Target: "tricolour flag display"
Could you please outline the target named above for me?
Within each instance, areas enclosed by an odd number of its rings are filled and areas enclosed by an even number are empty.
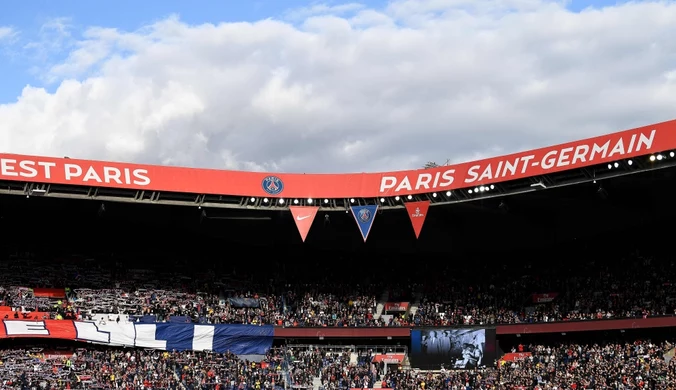
[[[430,201],[420,201],[416,202],[410,202],[405,204],[407,212],[411,221],[414,230],[417,238],[419,238],[420,233],[426,218],[429,209]]]
[[[367,205],[365,206],[351,206],[351,210],[354,217],[356,221],[365,243],[367,239],[371,229],[378,209],[378,205]]]
[[[303,243],[305,241],[314,220],[318,211],[319,207],[313,206],[290,206],[289,208],[291,212],[302,239]]]
[[[114,321],[102,322],[62,320],[0,320],[0,339],[29,338],[47,338],[69,340],[116,346],[147,348],[174,351],[192,350],[199,351],[209,350],[220,353],[231,352],[238,355],[258,355],[265,354],[271,348],[274,337],[274,326],[215,324],[217,325],[206,325],[187,323],[141,323],[122,321],[118,322]]]

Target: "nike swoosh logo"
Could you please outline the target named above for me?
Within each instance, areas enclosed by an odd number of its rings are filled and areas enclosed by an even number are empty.
[[[311,216],[306,216],[300,217],[302,216],[297,216],[296,219],[297,221],[301,221],[306,219],[310,217]]]

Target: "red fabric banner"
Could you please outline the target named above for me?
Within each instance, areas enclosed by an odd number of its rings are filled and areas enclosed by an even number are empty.
[[[47,351],[43,353],[43,360],[59,359],[58,360],[65,358],[72,358],[73,356],[73,352],[71,351]]]
[[[33,293],[35,297],[40,297],[49,298],[62,299],[66,297],[65,293],[65,289],[51,288],[34,288]]]
[[[504,362],[509,362],[523,360],[531,356],[531,352],[521,352],[519,353],[508,353],[503,356],[500,360]]]
[[[542,294],[533,294],[532,297],[533,303],[549,303],[553,301],[558,295],[558,293],[546,293]]]
[[[313,206],[290,206],[289,208],[291,212],[302,239],[303,243],[305,241],[314,220],[318,211],[319,207]]]
[[[387,313],[388,312],[396,311],[403,312],[407,311],[409,308],[409,302],[388,302],[384,304],[384,309]]]
[[[417,238],[419,238],[420,233],[427,215],[430,203],[430,201],[420,201],[418,202],[414,202],[406,203],[405,206],[410,219]]]
[[[0,326],[0,339],[11,338],[49,338],[69,340],[77,340],[77,332],[73,321],[67,320],[12,320],[2,320],[4,326]]]
[[[378,363],[383,362],[389,364],[400,364],[404,361],[405,357],[405,353],[394,353],[390,354],[377,354],[373,356],[373,360],[371,361]]]

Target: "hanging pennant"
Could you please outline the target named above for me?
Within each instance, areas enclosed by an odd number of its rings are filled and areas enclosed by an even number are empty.
[[[378,205],[368,205],[364,206],[351,206],[351,210],[354,217],[364,240],[364,243],[367,239],[369,234],[378,209]]]
[[[315,206],[290,206],[289,208],[291,212],[303,242],[305,241],[314,220],[319,209],[319,207]]]
[[[430,201],[420,201],[416,202],[410,202],[405,204],[406,208],[408,214],[414,229],[417,238],[419,238],[420,233],[426,218],[429,209]]]

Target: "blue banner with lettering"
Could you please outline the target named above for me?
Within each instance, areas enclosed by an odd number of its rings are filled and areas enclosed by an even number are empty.
[[[259,299],[255,298],[229,298],[229,302],[231,306],[241,308],[255,308],[260,307],[260,303]]]
[[[359,228],[361,234],[365,242],[367,239],[371,229],[378,209],[378,205],[368,205],[364,206],[351,206],[351,210]]]
[[[208,350],[220,353],[230,352],[239,355],[258,355],[265,354],[272,347],[274,336],[274,327],[270,325],[263,326],[228,324],[216,324],[172,323],[112,322],[102,323],[78,321],[71,321],[75,329],[71,332],[76,335],[76,340],[112,345],[145,348],[150,348],[171,351],[179,351],[190,350],[201,351]],[[58,321],[57,325],[64,327],[65,321]],[[60,337],[55,330],[50,336]]]
[[[212,351],[220,353],[230,352],[239,355],[263,355],[272,347],[274,336],[274,328],[271,324],[265,326],[220,324],[216,325],[185,323],[151,323],[120,321],[105,321],[39,320],[3,320],[0,324],[4,329],[4,334],[0,335],[0,339],[25,337],[24,338],[36,337],[72,340],[106,345],[155,349],[171,351],[193,350],[198,351]]]
[[[274,328],[270,326],[238,325],[202,325],[167,323],[157,323],[156,339],[166,340],[166,350],[170,351],[195,350],[209,350],[220,353],[230,352],[239,355],[258,355],[265,354],[272,346],[274,335]]]

